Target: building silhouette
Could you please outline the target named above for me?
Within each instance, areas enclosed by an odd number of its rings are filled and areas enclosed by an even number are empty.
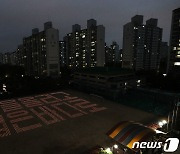
[[[21,45],[18,45],[18,47],[16,51],[16,65],[18,65],[24,67],[25,67],[24,64],[25,66],[26,56],[24,52],[24,48],[22,43]]]
[[[147,20],[145,26],[143,23],[143,16],[141,15],[137,15],[133,17],[132,17],[130,22],[124,25],[123,32],[123,64],[122,64],[124,68],[130,68],[136,70],[136,71],[141,70],[157,70],[159,69],[160,57],[160,50],[162,38],[162,29],[158,27],[157,26],[157,19],[150,18],[152,19]]]
[[[160,59],[160,54],[162,38],[162,29],[158,27],[157,26],[158,20],[152,18],[146,21],[145,30],[145,36],[144,47],[145,51],[143,55],[144,55],[144,69],[147,70],[155,70],[159,71]]]
[[[97,25],[96,21],[97,20],[91,19],[87,21],[87,28],[82,30],[80,25],[76,24],[72,26],[72,32],[68,34],[64,37],[66,52],[66,58],[67,66],[71,68],[91,67],[102,66],[104,66],[105,62],[105,27],[102,25]]]
[[[32,31],[32,35],[23,39],[23,48],[22,55],[19,56],[22,58],[22,64],[25,68],[25,70],[28,75],[41,76],[58,76],[60,72],[59,57],[59,32],[58,30],[53,28],[52,26],[52,22],[46,22],[44,25],[44,30],[40,32],[38,28],[33,29]],[[20,58],[19,61],[21,61]]]
[[[106,48],[106,64],[109,63],[120,63],[120,55],[119,44],[118,46],[117,42],[113,41],[111,45],[108,47],[109,46],[104,47]]]
[[[180,74],[180,8],[176,8],[178,9],[173,10],[172,15],[171,27],[170,40],[170,44],[169,51],[170,55],[169,60],[169,72],[177,73]]]
[[[169,47],[167,42],[163,42],[161,43],[160,58],[160,72],[164,74],[168,73],[167,72],[168,58],[168,53]]]

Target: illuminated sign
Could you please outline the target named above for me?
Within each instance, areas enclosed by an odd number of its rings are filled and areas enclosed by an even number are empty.
[[[89,114],[90,113],[98,112],[106,109],[105,107],[101,107],[97,104],[92,103],[88,101],[64,92],[54,92],[56,93],[51,93],[28,97],[26,97],[15,99],[0,101],[0,137],[3,137],[11,135],[14,133],[19,133],[31,130],[38,128],[43,127],[43,125],[48,125],[60,122],[64,120],[67,120],[71,118],[74,118]]]

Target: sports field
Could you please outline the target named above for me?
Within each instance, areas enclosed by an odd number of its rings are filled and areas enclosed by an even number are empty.
[[[26,97],[2,101],[0,101],[0,153],[5,154],[49,154],[72,153],[82,153],[97,145],[107,146],[112,143],[112,140],[105,135],[107,131],[120,121],[125,120],[137,121],[143,123],[147,123],[158,118],[151,114],[143,111],[127,107],[104,99],[96,96],[70,90],[64,90],[66,91],[61,91]]]

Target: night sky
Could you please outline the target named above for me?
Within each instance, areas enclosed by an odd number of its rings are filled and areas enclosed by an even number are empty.
[[[60,35],[61,40],[65,34],[71,32],[71,26],[76,23],[81,25],[84,29],[86,26],[86,20],[92,18],[96,19],[98,24],[103,24],[106,28],[106,41],[109,45],[112,41],[116,41],[122,48],[122,39],[123,25],[130,21],[131,17],[137,14],[144,15],[144,24],[147,19],[152,17],[158,19],[158,23],[159,27],[163,28],[163,41],[169,41],[170,30],[172,10],[180,7],[180,0],[0,0],[0,17],[1,21],[0,26],[0,52],[10,52],[14,51],[17,47],[17,45],[22,43],[22,38],[31,34],[31,29],[38,27],[41,31],[43,28],[43,23],[47,21],[53,21],[53,27],[59,29]]]

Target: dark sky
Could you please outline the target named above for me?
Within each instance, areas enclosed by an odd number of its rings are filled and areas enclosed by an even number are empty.
[[[148,19],[152,17],[158,19],[158,23],[159,27],[163,28],[163,41],[169,41],[170,29],[172,10],[176,8],[180,7],[180,0],[0,0],[0,21],[1,19],[0,28],[0,52],[4,52],[13,51],[17,48],[17,45],[22,43],[22,38],[31,34],[31,29],[37,27],[41,30],[43,29],[43,23],[47,21],[52,21],[54,28],[59,29],[60,33],[60,40],[67,33],[71,32],[71,26],[76,23],[80,24],[85,29],[87,19],[93,18],[97,20],[98,24],[103,24],[106,28],[106,41],[109,45],[113,40],[117,41],[122,47],[122,37],[123,25],[130,21],[131,17],[137,14],[144,15],[144,22]]]

